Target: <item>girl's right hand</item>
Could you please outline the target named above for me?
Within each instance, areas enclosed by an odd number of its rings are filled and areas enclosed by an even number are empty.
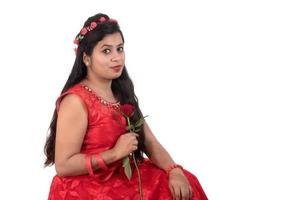
[[[126,133],[121,135],[118,139],[113,149],[114,150],[116,154],[118,159],[120,159],[127,156],[128,155],[132,152],[138,149],[138,142],[137,137],[139,136],[137,133],[133,132],[128,132]]]

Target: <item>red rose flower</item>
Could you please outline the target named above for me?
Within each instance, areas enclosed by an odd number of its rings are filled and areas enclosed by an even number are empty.
[[[77,37],[76,37],[73,42],[74,44],[78,45],[79,43],[79,41]]]
[[[82,28],[80,33],[82,34],[80,35],[84,35],[88,32],[86,28],[84,27]]]
[[[133,105],[129,104],[125,104],[120,106],[122,107],[120,108],[123,113],[128,117],[130,117],[132,114],[134,110],[135,109]]]
[[[75,55],[77,55],[77,48],[74,48]]]
[[[117,20],[113,19],[109,19],[110,22],[117,23]]]
[[[97,23],[96,22],[92,22],[90,25],[90,30],[94,30],[97,26]]]
[[[102,22],[106,21],[106,18],[104,17],[102,17],[98,19],[100,20],[98,21]]]
[[[126,130],[132,132],[138,132],[141,130],[142,126],[145,121],[144,119],[145,117],[140,118],[137,122],[133,123],[130,120],[131,115],[133,115],[135,108],[133,105],[129,104],[123,104],[122,106],[121,104],[120,110],[121,114],[125,116],[127,121],[127,123]],[[130,180],[132,176],[132,171],[130,163],[130,159],[127,155],[124,159],[123,157],[122,166],[124,168],[124,172],[129,181]],[[137,171],[138,180],[139,186],[140,199],[142,199],[142,190],[141,177],[137,161],[136,160],[134,152],[132,152],[131,155],[133,159],[134,164]]]

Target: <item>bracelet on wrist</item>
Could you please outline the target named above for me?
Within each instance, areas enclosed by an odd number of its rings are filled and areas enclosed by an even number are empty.
[[[165,170],[168,176],[171,171],[172,170],[176,168],[181,168],[179,169],[183,170],[183,167],[181,165],[177,164],[172,164]]]
[[[106,164],[102,158],[100,154],[101,153],[98,153],[94,154],[96,160],[99,168],[106,171],[107,169],[108,171],[108,168]]]

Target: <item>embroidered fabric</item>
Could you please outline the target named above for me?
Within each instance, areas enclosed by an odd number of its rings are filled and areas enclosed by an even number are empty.
[[[48,200],[76,200],[80,199],[85,200],[139,200],[138,179],[137,173],[134,166],[130,182],[127,178],[122,167],[122,159],[114,163],[107,165],[108,170],[99,170],[93,171],[94,175],[85,174],[77,176],[54,176],[51,185],[49,193]],[[56,109],[59,110],[59,105],[63,97],[69,94],[73,94],[78,95],[83,102],[88,113],[88,125],[81,149],[81,153],[91,155],[111,149],[115,144],[120,135],[125,132],[126,122],[125,117],[120,114],[116,108],[107,106],[99,101],[99,98],[83,87],[78,83],[67,91],[59,96],[56,102]],[[168,177],[167,173],[152,163],[149,159],[145,158],[144,162],[139,164],[139,167],[142,181],[143,195],[143,200],[169,200],[173,199],[169,186]],[[197,178],[187,170],[183,169],[184,174],[188,179],[191,185],[193,192],[193,200],[208,200]]]

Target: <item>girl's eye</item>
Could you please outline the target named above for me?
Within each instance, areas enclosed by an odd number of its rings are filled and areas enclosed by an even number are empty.
[[[111,50],[109,49],[105,49],[104,48],[103,53],[107,54],[111,53]],[[119,52],[123,52],[124,50],[124,48],[122,47],[120,47],[116,50]]]
[[[110,49],[106,49],[102,51],[105,53],[106,54],[110,53]]]
[[[124,48],[123,47],[119,47],[118,50],[118,51],[123,52],[124,50]]]

